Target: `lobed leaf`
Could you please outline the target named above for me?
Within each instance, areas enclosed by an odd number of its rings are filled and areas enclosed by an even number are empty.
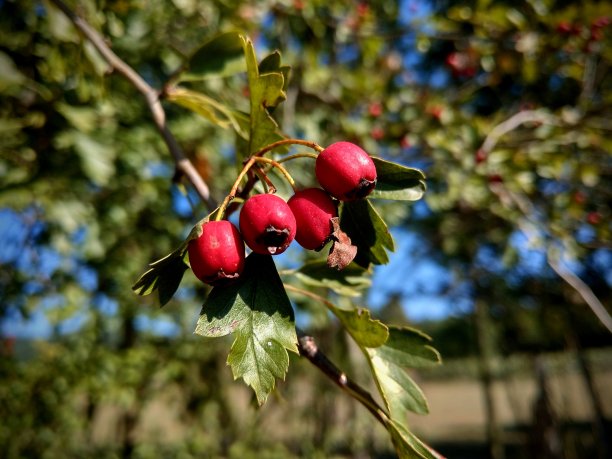
[[[332,310],[358,345],[362,347],[371,348],[377,348],[385,344],[389,336],[389,331],[387,326],[378,320],[372,319],[369,309],[362,308],[347,310],[334,307]]]
[[[362,289],[367,288],[371,285],[371,278],[367,275],[369,271],[353,263],[341,271],[334,269],[330,269],[325,261],[314,261],[303,265],[296,273],[296,277],[305,284],[312,287],[324,287],[332,290],[339,295],[350,296],[356,296],[360,295]]]
[[[389,161],[374,157],[373,158],[377,173],[377,180],[376,187],[373,191],[370,196],[374,198],[394,200],[404,200],[413,201],[421,199],[426,190],[425,177],[424,173],[418,169],[408,167]]]
[[[406,373],[406,368],[417,367],[439,363],[440,359],[438,353],[433,347],[429,346],[430,338],[420,332],[410,328],[389,327],[389,337],[385,344],[379,347],[366,349],[378,387],[392,418],[398,420],[405,420],[408,410],[422,415],[428,413],[428,406],[423,393],[413,380]]]
[[[419,439],[404,426],[390,419],[386,426],[390,434],[397,453],[400,459],[444,459],[441,455],[428,446]]]
[[[358,251],[354,261],[361,266],[366,268],[371,264],[386,264],[389,260],[386,249],[394,251],[394,242],[386,224],[372,205],[368,199],[361,200],[346,202],[342,204],[340,223],[341,227],[349,236],[353,244],[357,246]]]
[[[271,256],[252,253],[246,259],[245,270],[240,280],[233,285],[213,288],[204,305],[194,333],[207,337],[219,337],[234,333],[235,337],[227,361],[231,367],[235,379],[242,377],[246,384],[252,387],[261,406],[275,386],[275,378],[284,378],[288,369],[289,361],[288,351],[298,353],[294,313]]]
[[[276,52],[262,61],[261,70],[257,63],[253,43],[246,38],[244,48],[250,93],[250,120],[249,155],[264,146],[272,143],[283,138],[276,121],[270,115],[270,111],[287,98],[284,89],[288,72],[288,67],[280,67],[280,54]]]

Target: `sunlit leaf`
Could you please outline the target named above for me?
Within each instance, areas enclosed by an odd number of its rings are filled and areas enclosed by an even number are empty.
[[[176,87],[168,89],[166,96],[168,100],[184,107],[200,115],[219,127],[226,129],[231,127],[242,137],[246,139],[248,136],[248,132],[245,128],[245,124],[242,119],[243,115],[211,97],[199,92],[183,88]]]
[[[426,190],[425,177],[422,171],[404,166],[393,162],[374,157],[373,159],[377,172],[377,184],[371,195],[372,198],[376,198],[394,200],[404,200],[413,201],[421,199]]]
[[[406,372],[407,368],[419,367],[439,363],[439,355],[436,350],[429,345],[430,339],[425,335],[413,329],[407,328],[389,327],[389,337],[385,344],[376,348],[367,348],[366,351],[369,356],[375,378],[386,405],[393,419],[402,420],[406,419],[408,411],[424,414],[428,412],[427,402],[421,390]]]
[[[220,288],[214,287],[204,304],[195,332],[203,337],[219,337],[234,333],[235,337],[227,362],[231,367],[235,379],[242,377],[247,385],[251,386],[256,394],[259,404],[263,404],[275,385],[275,378],[284,378],[288,369],[289,361],[288,351],[298,352],[293,310],[271,257],[252,253],[247,257],[244,273],[236,284]]]
[[[257,62],[253,44],[250,40],[246,40],[244,48],[249,86],[251,111],[250,128],[249,153],[256,151],[262,147],[283,138],[276,121],[270,116],[270,110],[286,99],[286,95],[283,89],[285,85],[285,74],[281,71],[272,71],[260,72]],[[267,62],[264,58],[264,68],[278,67],[275,56]]]
[[[336,307],[332,309],[334,313],[337,316],[356,343],[363,347],[372,348],[376,348],[382,346],[387,340],[389,336],[388,327],[378,320],[372,319],[370,311],[364,308],[359,308],[351,310],[341,309]]]
[[[426,445],[405,427],[401,424],[392,420],[386,426],[394,444],[397,453],[400,459],[442,459],[444,458],[427,445]]]

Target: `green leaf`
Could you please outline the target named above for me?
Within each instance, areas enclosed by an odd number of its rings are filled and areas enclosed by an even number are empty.
[[[274,52],[265,57],[259,64],[258,69],[260,74],[275,72],[283,74],[284,80],[283,91],[286,91],[288,86],[289,80],[290,66],[285,66],[281,65],[281,56],[279,51],[274,51]]]
[[[26,79],[26,78],[9,55],[2,51],[0,51],[0,91],[11,85],[17,85],[23,83]]]
[[[422,171],[404,166],[380,158],[372,157],[377,171],[377,182],[376,187],[370,196],[374,198],[394,200],[404,200],[413,201],[421,199],[426,190],[425,177]]]
[[[75,149],[81,160],[81,164],[84,174],[95,184],[101,186],[107,185],[115,174],[115,163],[116,151],[113,146],[99,141],[95,138],[81,132],[76,131],[73,138]]]
[[[270,115],[271,110],[287,98],[284,89],[286,83],[285,78],[286,72],[281,71],[279,54],[277,63],[276,57],[268,57],[268,61],[264,59],[262,67],[266,72],[260,72],[255,53],[253,43],[247,39],[244,48],[250,93],[250,121],[249,154],[254,152],[267,145],[283,138],[276,121]],[[270,67],[279,71],[267,71]]]
[[[402,425],[390,419],[386,426],[390,434],[396,450],[400,459],[439,459],[443,457],[429,447]]]
[[[438,352],[428,344],[430,340],[427,336],[413,329],[407,328],[389,327],[389,337],[385,344],[379,347],[366,349],[379,389],[392,418],[398,420],[406,420],[407,412],[411,411],[420,414],[428,414],[428,407],[425,397],[421,390],[405,371],[406,368],[436,364],[440,361]]]
[[[367,288],[371,285],[371,278],[367,275],[369,271],[353,263],[340,271],[328,268],[326,260],[310,262],[302,266],[296,273],[296,277],[305,284],[311,287],[323,287],[328,288],[340,295],[349,296],[358,296],[362,294],[361,290]]]
[[[246,139],[248,138],[248,132],[245,128],[244,115],[228,107],[224,104],[200,92],[178,87],[168,88],[166,99],[184,107],[200,115],[219,127],[226,129],[231,127],[235,130],[237,134]]]
[[[245,71],[245,64],[243,54],[243,48],[244,38],[240,33],[234,32],[227,32],[218,35],[209,40],[200,47],[189,59],[186,65],[186,70],[182,72],[179,78],[180,81],[188,81],[201,80],[212,77],[225,77]]]
[[[298,354],[297,341],[293,310],[271,257],[252,253],[246,259],[244,274],[236,284],[220,288],[214,287],[204,305],[196,328],[195,333],[205,337],[219,337],[234,333],[235,337],[227,361],[231,367],[235,379],[242,377],[246,383],[254,389],[260,405],[264,403],[275,384],[275,377],[284,379],[289,363],[288,350]]]
[[[186,243],[165,257],[150,264],[150,269],[144,273],[132,287],[132,290],[139,295],[145,296],[158,289],[158,295],[161,308],[170,300],[178,288],[184,274],[188,267],[184,260],[184,256],[187,249]]]
[[[345,327],[356,343],[363,347],[370,348],[376,348],[382,346],[387,340],[389,336],[389,331],[387,326],[381,322],[371,318],[371,314],[369,310],[364,308],[360,308],[349,310],[333,307],[332,310]]]
[[[389,259],[385,249],[394,250],[394,243],[391,235],[388,230],[387,226],[376,210],[366,198],[361,200],[346,202],[342,204],[340,225],[343,231],[347,233],[353,244],[358,247],[357,255],[354,261],[359,265],[364,267],[368,267],[370,263],[379,265],[388,263]]]

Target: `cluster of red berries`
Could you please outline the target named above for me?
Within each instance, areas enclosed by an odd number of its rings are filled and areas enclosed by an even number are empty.
[[[332,219],[338,216],[337,201],[349,201],[364,198],[375,188],[377,175],[374,163],[368,154],[358,146],[349,142],[337,142],[324,149],[317,157],[315,167],[316,178],[322,188],[309,188],[298,191],[286,202],[275,194],[258,194],[247,199],[242,208],[239,218],[239,229],[228,220],[210,221],[202,225],[202,234],[189,242],[188,249],[190,264],[194,273],[201,281],[213,285],[221,285],[239,277],[243,270],[245,259],[244,242],[257,254],[276,255],[284,252],[294,239],[303,247],[310,250],[320,250],[331,238],[333,229]]]

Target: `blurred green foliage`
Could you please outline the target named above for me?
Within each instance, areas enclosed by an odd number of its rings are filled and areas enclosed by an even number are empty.
[[[562,253],[604,304],[610,305],[610,272],[612,172],[610,151],[612,28],[608,4],[595,1],[435,2],[427,19],[418,1],[194,1],[151,2],[135,1],[80,1],[75,9],[111,42],[114,51],[158,88],[218,32],[239,30],[253,37],[260,48],[280,49],[291,68],[286,100],[273,114],[283,133],[324,144],[351,139],[373,154],[427,170],[426,206],[419,212],[400,202],[376,206],[391,227],[406,226],[419,235],[423,255],[444,265],[453,275],[447,298],[486,299],[492,321],[491,329],[500,353],[561,349],[574,345],[610,345],[609,335],[575,293],[546,266],[546,252]],[[222,350],[227,343],[205,342],[191,336],[205,289],[188,273],[177,296],[162,313],[154,299],[134,296],[130,287],[145,266],[178,247],[195,221],[208,213],[174,169],[168,153],[152,123],[145,102],[125,80],[108,72],[106,64],[61,13],[42,1],[0,1],[0,208],[16,210],[24,236],[18,255],[0,267],[0,318],[29,317],[43,310],[54,327],[53,340],[38,342],[33,358],[11,357],[10,340],[5,339],[0,363],[1,457],[328,457],[389,452],[370,420],[348,415],[346,431],[333,426],[333,397],[326,383],[308,375],[304,363],[289,377],[309,385],[318,396],[299,404],[300,383],[280,387],[278,404],[287,407],[278,420],[251,407],[250,394],[232,392]],[[244,139],[232,132],[244,128],[238,115],[213,108],[203,117],[174,104],[166,104],[169,126],[218,200],[222,199],[233,181]],[[172,440],[140,441],[138,426],[147,418],[146,405],[157,395],[169,393],[184,431]],[[444,358],[475,353],[473,324],[470,314],[427,326]],[[248,111],[245,76],[185,81],[183,86]],[[344,340],[338,340],[334,323],[308,300],[295,298],[299,313],[309,314],[313,330],[338,361],[351,368]],[[114,442],[96,442],[94,428],[106,405],[119,409],[110,421]],[[166,340],[155,336],[139,323],[157,319],[175,324],[178,334]],[[520,233],[541,259],[535,270],[515,240]],[[76,334],[60,334],[65,321],[78,317],[85,323]],[[271,427],[286,424],[295,435],[270,434]],[[504,123],[522,112],[526,121],[512,126]],[[188,105],[189,92],[167,96]],[[390,305],[380,313],[405,321]],[[232,73],[235,61],[214,64]],[[305,171],[297,180],[307,186],[313,179]],[[207,67],[190,66],[191,74],[210,71]],[[116,314],[104,310],[108,302],[116,305]]]

